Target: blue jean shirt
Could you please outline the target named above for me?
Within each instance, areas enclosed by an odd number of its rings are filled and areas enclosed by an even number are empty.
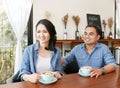
[[[80,68],[80,66],[86,66],[84,65],[91,66],[94,68],[99,68],[103,67],[108,64],[113,64],[116,68],[116,64],[115,59],[108,47],[108,46],[105,45],[101,43],[96,43],[96,44],[91,53],[92,54],[88,54],[85,47],[85,43],[81,43],[83,44],[78,45],[73,48],[69,54],[68,53],[66,57],[65,55],[65,65],[69,63],[75,59],[76,59],[77,62]]]
[[[21,64],[19,77],[22,78],[20,77],[24,74],[31,74],[36,73],[36,65],[38,57],[38,55],[39,43],[34,43],[36,44],[33,44],[29,46],[26,47],[24,51],[22,60]],[[56,48],[56,53],[53,51],[51,51],[51,57],[52,57],[50,62],[51,66],[50,71],[57,71],[61,73],[62,73],[62,70],[60,69],[62,69],[61,56],[60,50],[57,46]],[[44,64],[43,62],[42,64]]]

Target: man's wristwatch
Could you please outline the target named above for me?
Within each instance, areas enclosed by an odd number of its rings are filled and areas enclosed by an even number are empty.
[[[105,74],[106,72],[106,71],[103,66],[100,70],[101,70],[102,74]]]

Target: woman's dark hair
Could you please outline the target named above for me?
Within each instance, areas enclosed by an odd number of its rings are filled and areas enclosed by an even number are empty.
[[[43,19],[39,21],[38,22],[36,25],[36,29],[37,31],[37,27],[39,24],[43,24],[46,28],[50,35],[50,38],[48,47],[45,47],[46,50],[56,51],[55,45],[56,43],[57,38],[56,37],[56,31],[54,26],[53,23],[46,19]]]
[[[88,25],[84,28],[86,29],[87,27],[91,27],[95,28],[97,34],[101,36],[101,32],[97,26],[93,25]]]

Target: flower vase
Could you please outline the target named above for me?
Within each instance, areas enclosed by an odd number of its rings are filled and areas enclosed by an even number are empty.
[[[67,37],[67,31],[65,27],[63,35],[63,39],[65,39],[66,41]]]
[[[109,33],[109,38],[112,38],[113,35],[112,34],[111,29]]]
[[[102,30],[101,32],[101,39],[104,39],[105,38],[105,34]]]
[[[105,29],[104,32],[104,39],[107,39],[107,34]]]
[[[79,38],[79,32],[78,27],[75,32],[75,39],[78,40]]]

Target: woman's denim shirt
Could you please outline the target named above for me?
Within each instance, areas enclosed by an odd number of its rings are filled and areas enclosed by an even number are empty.
[[[21,64],[19,77],[22,78],[20,77],[24,74],[31,74],[36,73],[36,65],[38,57],[39,43],[34,43],[36,44],[33,44],[25,48],[23,55],[22,61]],[[62,74],[62,68],[61,57],[61,53],[59,48],[58,47],[54,47],[56,48],[56,52],[52,51],[51,52],[51,62],[50,60],[51,66],[50,71],[57,71]],[[45,64],[43,63],[42,63],[40,64]]]

